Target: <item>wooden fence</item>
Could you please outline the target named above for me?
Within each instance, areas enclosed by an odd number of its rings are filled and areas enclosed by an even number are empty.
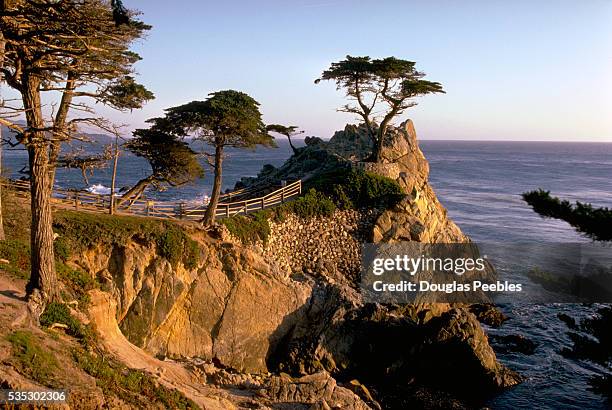
[[[301,194],[301,180],[299,180],[281,187],[266,195],[253,198],[249,198],[255,191],[244,189],[224,194],[220,197],[216,212],[216,218],[230,217],[234,215],[251,213],[263,209],[271,208],[289,200],[293,199]],[[172,202],[156,201],[145,199],[137,199],[135,200],[127,200],[123,204],[116,206],[116,214],[144,216],[162,218],[194,220],[202,219],[207,209],[206,205],[192,207],[184,202]],[[111,195],[94,194],[84,191],[53,189],[52,200],[55,205],[64,209],[81,210],[102,213],[109,213]],[[14,191],[17,195],[28,196],[30,188],[28,181],[6,181],[1,184]]]

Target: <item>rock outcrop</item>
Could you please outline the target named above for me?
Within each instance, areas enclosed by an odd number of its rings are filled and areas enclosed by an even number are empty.
[[[429,173],[429,166],[418,145],[416,133],[412,121],[408,120],[399,127],[391,132],[382,150],[383,164],[378,172],[396,180],[408,195],[394,208],[386,211],[379,217],[374,226],[373,237],[374,242],[386,242],[411,241],[438,243],[456,243],[470,241],[448,217],[446,209],[441,205],[428,181]],[[385,166],[389,167],[390,172],[386,171]]]
[[[168,261],[158,255],[154,244],[141,244],[134,242],[128,246],[109,249],[94,249],[84,253],[76,263],[85,270],[107,279],[106,286],[118,302],[117,316],[121,329],[130,341],[154,355],[175,357],[181,356],[217,359],[225,365],[244,371],[267,371],[266,358],[269,350],[283,334],[283,329],[290,327],[296,314],[309,298],[310,286],[287,278],[285,274],[265,262],[262,257],[251,250],[230,243],[212,244],[201,243],[202,258],[198,268],[187,270],[182,266],[172,267]]]
[[[440,388],[454,394],[492,391],[519,383],[519,376],[499,364],[476,317],[468,308],[441,303],[398,306],[364,303],[357,284],[361,244],[372,239],[376,242],[416,241],[438,243],[470,241],[448,217],[428,182],[429,166],[418,146],[412,122],[408,121],[398,128],[390,129],[383,151],[383,164],[359,162],[369,154],[370,144],[362,127],[348,126],[327,142],[313,138],[281,167],[266,166],[257,178],[242,179],[240,186],[263,187],[282,180],[305,179],[335,167],[357,167],[395,179],[408,195],[393,209],[339,211],[330,218],[305,221],[293,216],[279,224],[272,224],[269,243],[246,247],[226,237],[220,240],[198,237],[201,255],[198,267],[173,266],[159,254],[154,243],[133,240],[129,245],[90,249],[72,263],[98,277],[117,302],[117,320],[122,331],[130,341],[153,355],[165,357],[198,357],[239,372],[265,373],[272,371],[279,375],[258,382],[264,397],[310,404],[324,409],[338,405],[357,409],[369,400],[365,392],[371,385],[376,399],[382,398],[386,407],[410,405],[406,397],[421,397],[421,387]],[[336,385],[336,380],[362,387],[359,401]]]

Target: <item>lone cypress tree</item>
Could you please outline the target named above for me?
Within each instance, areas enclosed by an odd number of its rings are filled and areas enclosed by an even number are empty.
[[[294,136],[305,133],[302,131],[297,131],[298,127],[296,126],[286,126],[278,124],[270,124],[265,127],[267,131],[283,135],[287,137],[290,146],[294,154],[297,153],[297,148],[293,144],[291,138]]]
[[[423,80],[425,74],[416,70],[414,62],[390,57],[372,60],[368,57],[357,57],[347,56],[346,59],[332,64],[315,83],[325,80],[335,81],[338,89],[344,89],[347,97],[353,102],[340,107],[339,111],[357,114],[364,122],[373,145],[373,149],[370,161],[381,162],[381,150],[387,130],[392,121],[406,109],[418,105],[413,99],[418,96],[434,93],[444,93],[440,83]]]

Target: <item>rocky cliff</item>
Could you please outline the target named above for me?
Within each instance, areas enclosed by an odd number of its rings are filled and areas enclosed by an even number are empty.
[[[408,121],[398,128],[391,129],[384,147],[382,165],[360,162],[367,154],[370,146],[362,127],[348,126],[327,142],[313,138],[280,168],[266,166],[257,178],[242,180],[241,186],[267,186],[272,182],[296,178],[308,179],[334,167],[355,167],[387,176],[397,181],[407,195],[391,209],[365,209],[338,211],[331,217],[307,220],[291,216],[283,222],[271,223],[270,241],[252,246],[243,245],[225,233],[220,240],[192,232],[199,245],[200,255],[198,266],[187,268],[182,264],[173,265],[162,256],[155,243],[135,239],[122,245],[92,247],[70,262],[101,280],[104,288],[117,302],[116,317],[122,331],[132,343],[159,357],[200,358],[242,373],[289,373],[291,383],[314,374],[326,374],[344,383],[359,380],[359,395],[374,408],[378,399],[386,408],[433,405],[434,391],[444,390],[448,396],[489,392],[519,383],[520,377],[499,364],[477,319],[466,307],[437,304],[399,306],[364,303],[357,287],[361,244],[368,241],[381,242],[417,241],[424,242],[465,242],[470,241],[448,217],[428,182],[428,163],[419,148],[412,122]],[[281,387],[281,378],[268,381],[280,395],[300,394],[294,387]],[[323,392],[330,382],[323,376]]]

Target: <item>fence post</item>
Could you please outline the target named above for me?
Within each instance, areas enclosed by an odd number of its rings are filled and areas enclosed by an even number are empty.
[[[285,190],[284,186],[281,191],[281,203],[284,203],[284,198]]]
[[[146,216],[150,216],[150,209],[152,205],[152,201],[146,201]]]
[[[229,209],[229,204],[226,204],[226,217],[229,217],[230,216]]]
[[[179,204],[179,219],[183,219],[184,215],[184,203],[182,200]]]
[[[75,210],[78,210],[79,209],[79,205],[78,192],[75,192],[74,197]]]
[[[261,209],[264,209],[265,205],[265,197],[262,197],[261,200]]]

